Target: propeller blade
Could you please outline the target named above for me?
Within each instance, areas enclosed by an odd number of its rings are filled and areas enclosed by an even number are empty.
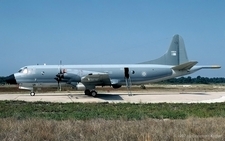
[[[60,83],[64,77],[65,70],[61,68],[62,62],[60,59],[59,72],[60,73],[56,74],[56,77],[54,79],[57,81],[58,85],[58,90],[61,90],[61,86]]]

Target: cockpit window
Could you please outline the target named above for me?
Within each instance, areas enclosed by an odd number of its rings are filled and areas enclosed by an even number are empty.
[[[21,68],[18,72],[20,73],[24,73],[24,74],[28,73],[28,71],[27,67],[23,67],[25,68]]]

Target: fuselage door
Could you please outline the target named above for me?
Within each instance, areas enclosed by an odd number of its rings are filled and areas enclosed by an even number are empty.
[[[129,73],[129,69],[130,68],[126,67],[124,69],[124,76],[127,80],[130,76]]]

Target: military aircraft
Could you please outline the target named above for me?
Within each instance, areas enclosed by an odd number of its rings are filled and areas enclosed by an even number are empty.
[[[74,87],[79,90],[84,90],[85,95],[97,96],[96,86],[110,86],[114,88],[120,88],[123,84],[130,88],[131,84],[143,84],[160,81],[172,78],[190,74],[197,71],[201,69],[214,69],[221,67],[219,65],[207,66],[197,66],[198,61],[189,61],[187,55],[184,43],[182,37],[178,35],[174,35],[173,39],[167,52],[162,56],[154,60],[144,62],[135,64],[121,64],[81,65],[61,65],[63,64],[55,65],[33,65],[22,67],[18,72],[6,77],[6,82],[12,84],[18,84],[20,89],[25,89],[30,90],[30,95],[33,96],[35,95],[35,90],[40,87],[54,87],[66,85],[70,85]]]

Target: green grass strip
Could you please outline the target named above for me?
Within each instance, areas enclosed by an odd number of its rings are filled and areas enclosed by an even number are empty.
[[[123,103],[119,103],[115,104],[111,103],[61,103],[39,102],[12,101],[0,101],[0,118],[6,118],[11,117],[19,119],[24,119],[33,117],[38,118],[61,120],[73,119],[82,120],[96,119],[98,118],[114,120],[116,119],[135,120],[139,120],[148,118],[165,119],[163,118],[174,119],[185,119],[189,117],[197,117],[201,118],[216,117],[225,117],[225,103],[213,103],[209,104],[205,103],[194,103],[190,104],[182,103],[153,103],[147,104],[139,103],[141,104]]]

